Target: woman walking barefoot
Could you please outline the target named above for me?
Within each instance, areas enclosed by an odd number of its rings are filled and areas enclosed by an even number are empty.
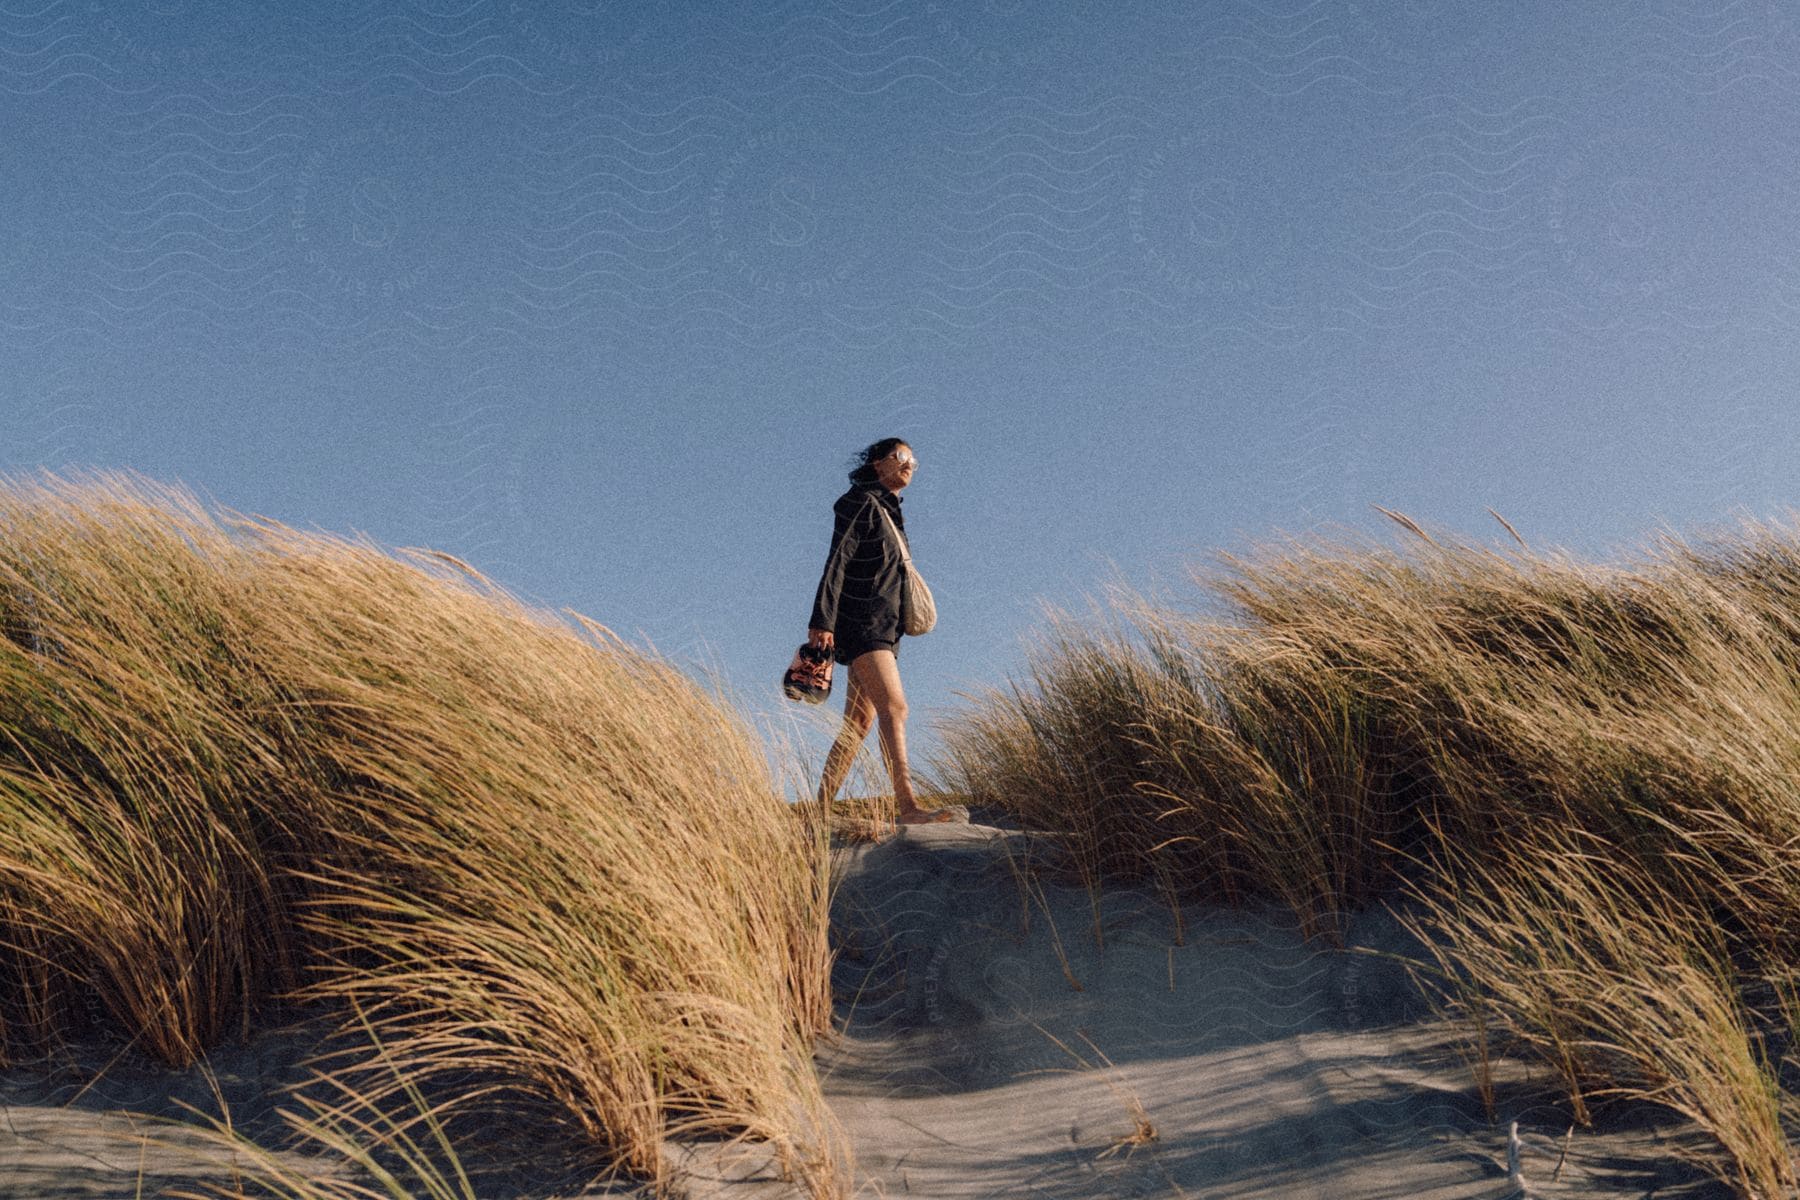
[[[858,466],[850,473],[851,487],[835,501],[833,539],[809,621],[808,644],[832,653],[835,661],[849,666],[844,723],[826,759],[819,792],[820,809],[828,809],[872,723],[879,726],[879,739],[894,791],[897,821],[903,825],[951,820],[948,810],[924,810],[917,805],[910,778],[905,741],[907,706],[897,666],[904,559],[880,511],[885,508],[901,538],[905,537],[899,492],[909,484],[918,465],[910,445],[898,438],[885,438],[861,451]]]

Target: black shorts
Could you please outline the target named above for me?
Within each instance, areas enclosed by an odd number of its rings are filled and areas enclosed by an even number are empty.
[[[848,665],[857,657],[871,650],[886,649],[897,653],[899,634],[891,639],[853,635],[846,638],[834,638],[834,658],[837,663]]]

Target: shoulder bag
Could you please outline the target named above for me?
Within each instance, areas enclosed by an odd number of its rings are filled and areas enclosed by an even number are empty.
[[[927,585],[913,564],[904,537],[880,500],[876,498],[875,503],[901,550],[905,571],[902,593],[902,630],[908,636],[920,636],[931,631],[935,627],[936,615],[935,602]]]

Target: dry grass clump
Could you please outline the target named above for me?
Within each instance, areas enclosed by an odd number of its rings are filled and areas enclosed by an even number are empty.
[[[1285,902],[1314,934],[1337,939],[1348,911],[1402,891],[1418,902],[1471,1029],[1497,1032],[1539,1053],[1557,1070],[1578,1118],[1591,1094],[1647,1096],[1691,1116],[1718,1138],[1740,1195],[1791,1194],[1795,1174],[1786,1136],[1792,1090],[1793,964],[1800,947],[1800,531],[1752,522],[1696,546],[1664,533],[1639,562],[1607,567],[1517,546],[1502,552],[1431,535],[1393,513],[1417,538],[1408,554],[1364,542],[1296,542],[1225,560],[1222,575],[1194,579],[1220,611],[1208,617],[1120,592],[1107,619],[1083,625],[1053,613],[1050,644],[1030,655],[1029,686],[991,691],[943,727],[945,754],[933,767],[946,783],[1059,838],[1071,870],[1088,882],[1149,881],[1173,896]]]
[[[1750,980],[1741,977],[1724,932],[1708,912],[1708,897],[1693,895],[1601,838],[1572,833],[1544,835],[1504,854],[1456,863],[1454,891],[1440,882],[1410,885],[1419,906],[1409,923],[1427,942],[1454,999],[1451,1006],[1483,1040],[1475,1058],[1485,1093],[1493,1043],[1530,1047],[1557,1072],[1577,1122],[1590,1123],[1590,1101],[1611,1096],[1650,1099],[1687,1117],[1718,1141],[1724,1159],[1706,1163],[1741,1196],[1792,1197],[1800,1183],[1789,1138],[1797,1098],[1782,1088],[1783,1063],[1767,1037],[1780,1010],[1756,1005]]]
[[[462,1107],[548,1100],[564,1125],[660,1186],[664,1137],[707,1130],[773,1142],[818,1195],[830,1193],[840,1152],[810,1067],[810,1038],[828,1028],[827,865],[823,829],[794,819],[777,793],[756,739],[735,714],[675,670],[579,617],[580,628],[523,605],[449,556],[380,549],[234,514],[216,522],[185,492],[110,473],[83,482],[0,480],[0,997],[0,1061],[11,1062],[100,1023],[172,1065],[183,1065],[279,997],[364,1010],[408,1086],[442,1082]],[[373,1104],[401,1087],[365,1062],[340,1066]]]
[[[892,835],[896,827],[894,822],[895,802],[891,793],[837,797],[823,810],[816,799],[803,799],[792,803],[791,810],[795,816],[809,824],[823,822],[830,833],[848,843],[879,842]]]

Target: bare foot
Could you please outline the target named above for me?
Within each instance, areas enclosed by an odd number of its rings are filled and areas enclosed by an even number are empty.
[[[928,810],[916,807],[896,814],[896,823],[903,825],[949,822],[955,820],[955,814],[947,809]]]

